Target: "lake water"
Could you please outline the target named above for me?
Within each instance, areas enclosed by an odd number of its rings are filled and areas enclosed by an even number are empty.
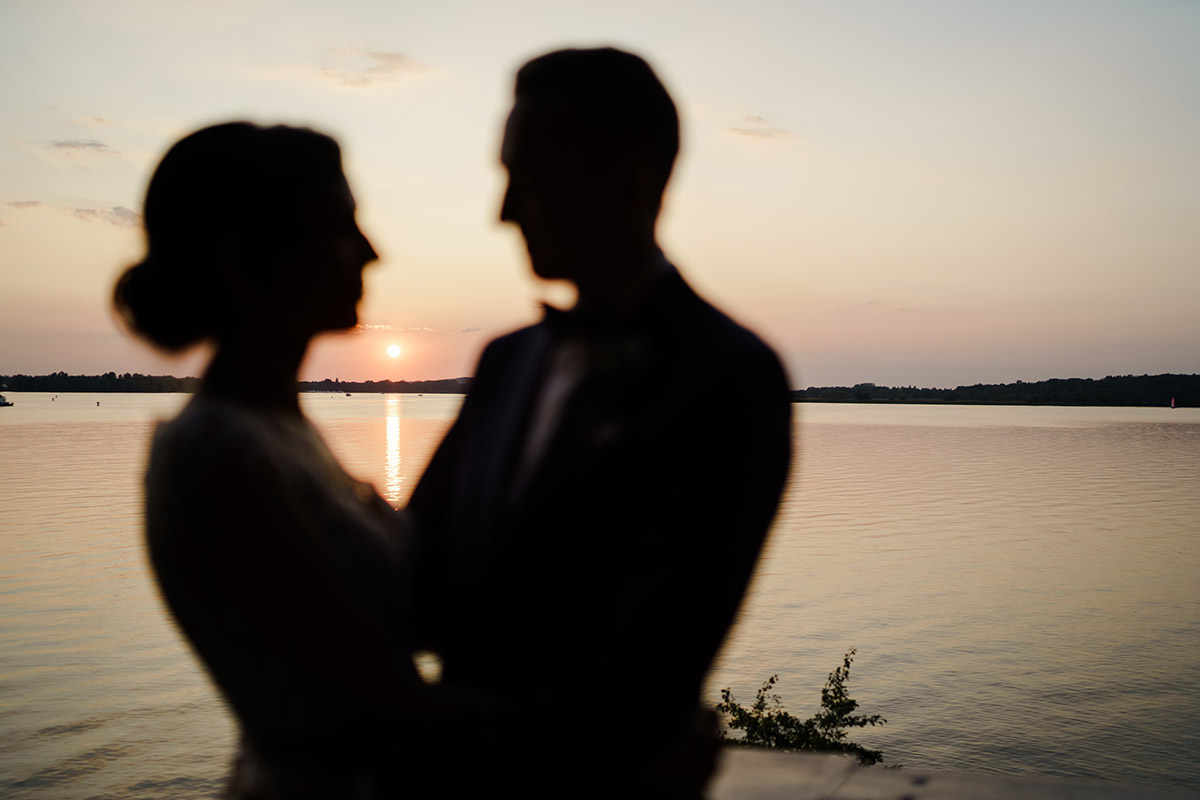
[[[849,687],[864,713],[883,713],[889,723],[851,737],[885,752],[885,762],[915,767],[1090,778],[1200,788],[1200,446],[1200,410],[803,404],[796,406],[799,460],[750,598],[709,682],[708,700],[728,685],[744,704],[771,673],[787,708],[803,718],[816,710],[824,679],[852,646],[858,650]],[[17,405],[0,411],[0,795],[7,798],[202,798],[220,793],[233,747],[234,724],[162,609],[148,572],[140,532],[140,480],[153,420],[171,415],[187,396],[7,393]],[[397,504],[403,504],[462,399],[457,395],[306,395],[301,402],[349,469]],[[714,464],[715,484],[697,487],[697,502],[719,488],[719,475],[738,464]],[[670,676],[647,676],[647,695]]]

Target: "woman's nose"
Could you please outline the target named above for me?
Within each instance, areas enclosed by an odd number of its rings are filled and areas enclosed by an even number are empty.
[[[376,261],[380,258],[367,237],[360,230],[359,235],[363,251],[364,266],[368,263]]]

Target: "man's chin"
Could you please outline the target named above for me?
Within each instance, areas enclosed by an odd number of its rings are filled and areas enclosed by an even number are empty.
[[[530,262],[533,273],[538,277],[545,280],[558,280],[570,278],[569,272],[562,263],[556,260],[535,257],[530,252]]]

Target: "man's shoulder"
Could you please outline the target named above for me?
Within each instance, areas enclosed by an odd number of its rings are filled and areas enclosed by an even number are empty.
[[[681,354],[687,354],[713,365],[723,364],[772,372],[783,378],[784,374],[782,364],[774,349],[752,330],[734,319],[698,293],[677,273],[664,289],[657,321],[658,326]]]
[[[483,353],[495,352],[504,353],[522,349],[536,343],[544,333],[542,323],[534,323],[497,336],[488,342]]]
[[[480,356],[476,377],[480,377],[479,373],[494,370],[503,370],[509,365],[529,357],[530,353],[545,346],[547,342],[547,335],[542,325],[535,323],[495,337],[485,346]]]

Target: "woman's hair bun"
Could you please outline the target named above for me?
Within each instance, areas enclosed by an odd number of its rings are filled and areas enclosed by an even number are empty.
[[[159,163],[147,189],[143,217],[147,243],[147,258],[123,271],[114,288],[113,303],[120,316],[133,331],[161,349],[174,353],[222,334],[235,319],[239,305],[252,300],[237,295],[248,283],[239,278],[266,283],[298,245],[297,226],[304,205],[314,192],[327,191],[332,179],[341,177],[340,151],[334,139],[311,130],[281,126],[262,127],[242,121],[202,128],[178,141]]]
[[[190,292],[181,283],[180,269],[156,264],[150,257],[129,267],[120,276],[114,288],[113,301],[118,313],[129,328],[160,349],[169,352],[181,352],[216,334],[215,310],[195,285]]]

